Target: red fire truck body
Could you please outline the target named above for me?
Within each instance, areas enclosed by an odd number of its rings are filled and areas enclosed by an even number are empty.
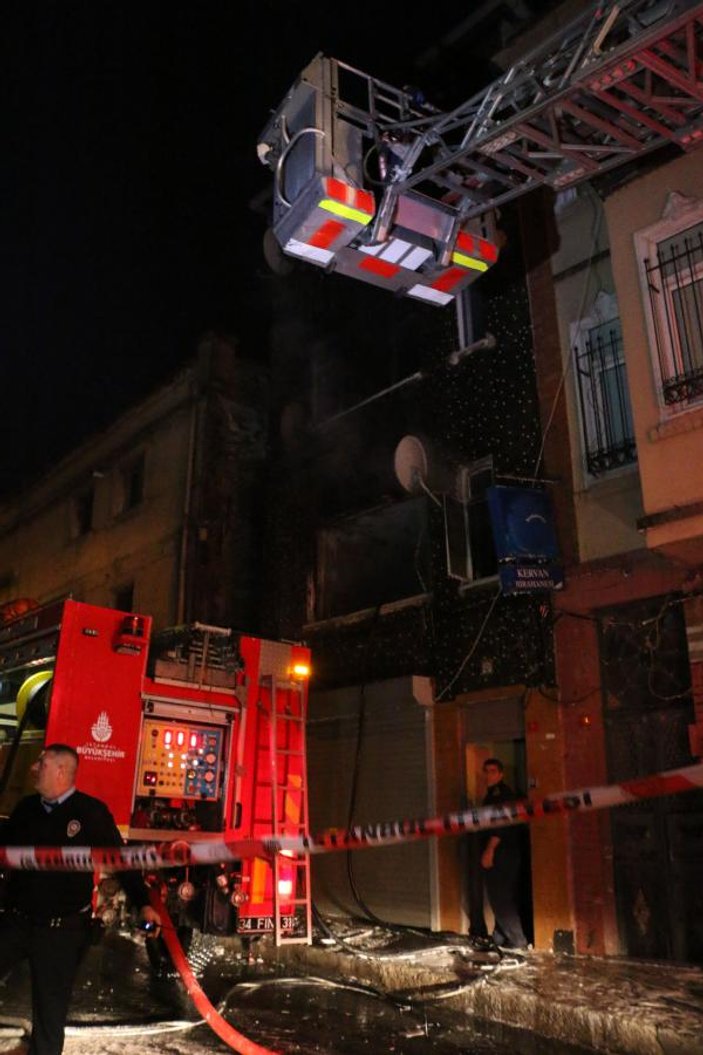
[[[6,771],[0,802],[0,813],[7,813],[19,796],[30,789],[29,770],[44,743],[61,742],[74,746],[80,755],[79,787],[107,802],[124,837],[131,842],[215,839],[235,840],[280,834],[300,836],[307,833],[305,723],[310,654],[302,645],[265,640],[198,623],[153,635],[151,618],[68,600],[29,611],[0,628],[0,703],[6,738],[2,751]],[[193,868],[165,874],[171,901],[181,920],[211,932],[248,934],[274,932],[278,941],[310,941],[310,880],[308,857],[275,855],[272,859],[252,858],[214,868]]]

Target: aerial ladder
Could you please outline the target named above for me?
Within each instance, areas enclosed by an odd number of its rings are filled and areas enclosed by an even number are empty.
[[[496,208],[545,184],[557,192],[642,157],[669,142],[688,152],[703,144],[703,3],[692,0],[623,0],[616,4],[600,3],[513,64],[500,78],[451,111],[442,112],[429,105],[416,89],[397,89],[338,60],[318,54],[300,75],[260,135],[257,154],[274,174],[272,232],[282,252],[312,264],[434,305],[445,305],[497,261]]]

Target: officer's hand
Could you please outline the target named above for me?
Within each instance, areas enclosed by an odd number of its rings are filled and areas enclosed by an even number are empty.
[[[161,927],[161,919],[159,914],[154,908],[149,905],[144,905],[140,911],[140,925],[148,938],[153,938],[158,937]]]

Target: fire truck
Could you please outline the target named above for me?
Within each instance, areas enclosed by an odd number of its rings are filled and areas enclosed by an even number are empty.
[[[33,789],[30,770],[45,743],[60,742],[74,746],[80,757],[79,786],[107,803],[126,842],[151,843],[167,841],[228,840],[307,834],[308,823],[305,730],[310,653],[303,645],[262,639],[199,623],[154,633],[151,617],[67,600],[41,607],[22,605],[0,629],[0,815],[7,815],[19,798]],[[169,910],[182,931],[250,936],[273,933],[277,944],[311,941],[311,915],[309,857],[278,853],[271,858],[256,857],[221,864],[170,870],[162,876]],[[113,876],[104,876],[99,886],[99,911],[110,921],[118,885]]]

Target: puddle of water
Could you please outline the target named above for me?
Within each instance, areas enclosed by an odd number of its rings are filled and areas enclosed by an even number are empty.
[[[298,1055],[362,1055],[369,1052],[389,1052],[395,1055],[585,1055],[574,1049],[489,1023],[467,1021],[466,1016],[450,1012],[440,1006],[399,1006],[388,999],[360,987],[311,978],[253,978],[234,985],[224,1001],[223,1013],[237,1029],[266,1046]]]

